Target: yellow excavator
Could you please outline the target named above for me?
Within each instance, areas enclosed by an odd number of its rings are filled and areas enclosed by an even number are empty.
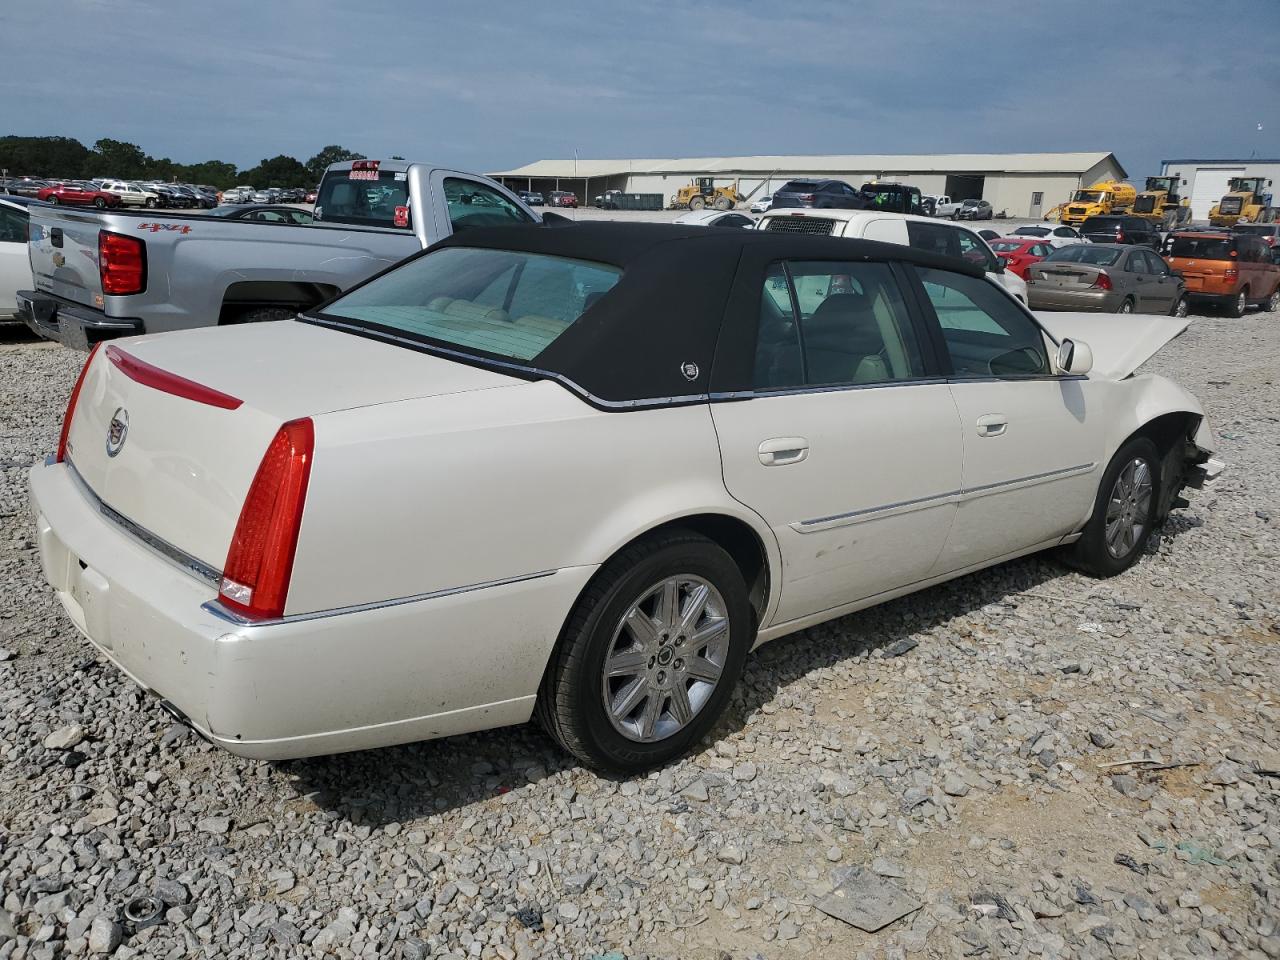
[[[1277,209],[1271,205],[1271,194],[1265,189],[1272,185],[1272,181],[1263,177],[1233,178],[1228,181],[1228,192],[1209,212],[1209,222],[1215,226],[1229,227],[1239,223],[1270,223],[1276,221]]]
[[[713,206],[716,210],[729,211],[749,197],[741,194],[738,180],[728,186],[716,187],[712,177],[699,177],[688,185],[680,188],[677,193],[670,198],[668,209],[688,209],[692,211],[702,210],[707,206]]]
[[[1189,197],[1179,195],[1179,187],[1182,181],[1178,175],[1147,177],[1143,191],[1138,193],[1129,212],[1133,215],[1149,221],[1167,231],[1190,222],[1192,214]]]

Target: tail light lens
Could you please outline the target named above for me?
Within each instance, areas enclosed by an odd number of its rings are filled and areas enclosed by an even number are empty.
[[[314,448],[314,426],[310,417],[287,422],[279,429],[266,451],[247,494],[231,542],[219,590],[222,603],[234,611],[252,619],[264,619],[282,616],[284,612],[304,506]]]
[[[1092,285],[1094,288],[1102,290],[1113,290],[1113,284],[1109,275],[1105,272],[1100,272],[1095,279]]]
[[[1239,272],[1237,268],[1229,268],[1224,271],[1224,279],[1230,281],[1238,280]]]
[[[89,354],[75,383],[69,398],[60,433],[55,460],[60,463],[65,461],[66,451],[70,428],[81,390],[88,371],[94,360],[101,344],[94,345]]]
[[[131,295],[143,292],[146,288],[146,261],[145,242],[139,238],[102,230],[98,237],[100,279],[103,293],[107,295]]]

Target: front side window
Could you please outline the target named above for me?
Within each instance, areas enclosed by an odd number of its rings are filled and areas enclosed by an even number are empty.
[[[893,274],[887,265],[875,263],[792,262],[772,265],[764,281],[756,351],[755,386],[760,390],[851,384],[869,384],[915,379],[926,373],[915,331]]]
[[[443,187],[450,220],[455,232],[475,227],[500,226],[533,222],[532,218],[507,196],[489,185],[476,181],[460,178],[444,178]]]
[[[536,357],[618,282],[622,271],[611,265],[508,250],[449,247],[410,261],[330,304],[321,316],[364,325],[502,359],[525,361]]]
[[[917,268],[925,292],[937,316],[950,357],[955,376],[965,378],[1046,376],[1051,372],[1043,333],[1027,314],[990,282],[984,279],[935,269]]]

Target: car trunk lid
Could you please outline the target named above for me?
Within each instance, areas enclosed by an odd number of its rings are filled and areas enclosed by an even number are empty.
[[[1031,266],[1029,272],[1036,282],[1058,287],[1068,287],[1089,286],[1095,283],[1103,268],[1096,266],[1066,261],[1040,261]]]
[[[282,423],[327,412],[420,397],[494,388],[521,383],[514,378],[415,351],[389,347],[372,340],[293,321],[124,339],[98,350],[84,380],[69,431],[66,457],[93,495],[134,529],[215,570],[221,570],[247,490],[267,448]],[[323,469],[323,443],[315,456]]]

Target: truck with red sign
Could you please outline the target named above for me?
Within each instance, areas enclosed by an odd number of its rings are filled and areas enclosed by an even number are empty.
[[[35,289],[18,291],[18,313],[40,335],[82,349],[111,337],[213,325],[283,319],[326,300],[444,237],[472,227],[541,222],[545,219],[499,183],[482,176],[430,164],[399,161],[357,160],[334,164],[326,170],[314,204],[315,224],[226,219],[187,212],[32,208],[28,246]]]

